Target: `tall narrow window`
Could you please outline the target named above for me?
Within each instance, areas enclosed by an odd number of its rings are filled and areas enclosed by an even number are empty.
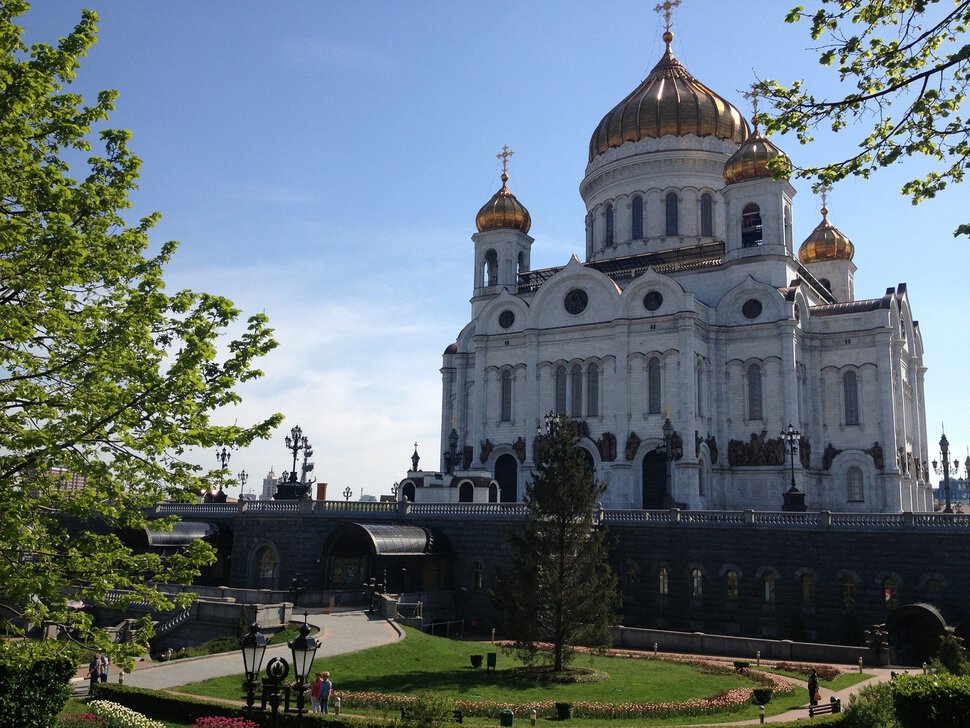
[[[571,373],[571,398],[569,414],[573,417],[582,417],[582,404],[583,386],[582,369],[578,364],[573,366]]]
[[[703,401],[704,403],[704,392],[703,385],[704,381],[703,368],[702,364],[698,362],[695,368],[695,408],[697,416],[703,416],[704,412]]]
[[[691,594],[693,598],[699,598],[703,596],[703,573],[698,567],[691,570]]]
[[[843,379],[844,409],[845,407],[845,425],[859,425],[859,419],[858,393],[857,382],[857,377],[855,372],[849,371],[844,374]]]
[[[638,240],[643,238],[643,199],[638,195],[633,198],[631,204],[632,226],[632,240]]]
[[[497,253],[493,250],[488,250],[485,255],[484,270],[484,285],[488,287],[493,286],[497,284]]]
[[[604,215],[605,219],[605,245],[610,246],[614,245],[614,209],[612,204],[607,204]]]
[[[660,413],[661,409],[662,390],[661,389],[661,371],[660,362],[657,357],[652,357],[648,363],[648,413],[653,414]]]
[[[738,573],[734,570],[729,570],[726,575],[725,579],[726,587],[726,596],[729,601],[738,601]]]
[[[854,608],[856,603],[855,588],[855,580],[850,575],[842,575],[841,582],[842,606],[849,609]]]
[[[761,245],[763,241],[762,222],[759,205],[750,203],[743,208],[741,221],[742,233],[741,237],[742,247],[751,247]]]
[[[763,586],[763,601],[766,603],[774,603],[775,599],[775,577],[773,572],[768,571],[764,573],[762,578]]]
[[[658,591],[661,596],[667,596],[669,593],[669,572],[667,567],[660,567],[658,574]]]
[[[665,202],[665,228],[667,236],[674,236],[678,235],[679,224],[678,205],[678,197],[675,192],[671,192],[666,195]]]
[[[786,205],[784,209],[784,227],[785,243],[789,252],[793,252],[792,224],[791,209],[789,205]]]
[[[483,574],[482,565],[476,562],[474,566],[473,573],[473,588],[476,590],[481,590],[483,586]]]
[[[710,194],[706,193],[701,196],[700,216],[701,222],[701,235],[709,237],[713,235],[713,200]]]
[[[502,422],[509,422],[512,418],[512,374],[510,370],[504,370],[501,375],[501,414],[500,418]]]
[[[882,583],[885,605],[888,610],[892,610],[896,608],[898,604],[897,584],[895,579],[891,577],[886,577]]]
[[[815,598],[815,585],[814,576],[810,574],[803,574],[800,579],[802,596],[802,603],[806,605],[810,605],[814,604]]]
[[[864,487],[863,474],[860,468],[852,467],[847,472],[847,500],[850,502],[864,502]]]
[[[756,364],[752,364],[747,371],[748,399],[748,419],[754,420],[763,418],[762,401],[762,379],[761,368]]]
[[[526,273],[525,254],[520,252],[517,258],[517,273],[520,277],[525,271]]]
[[[587,371],[587,394],[586,398],[587,406],[587,417],[599,417],[599,369],[597,364],[591,363]]]
[[[459,503],[473,502],[474,498],[474,487],[471,482],[465,481],[459,487]]]
[[[565,414],[567,413],[566,401],[567,397],[567,382],[566,369],[563,365],[556,368],[555,379],[555,412]]]

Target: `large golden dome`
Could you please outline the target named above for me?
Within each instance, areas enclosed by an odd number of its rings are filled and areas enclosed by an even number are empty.
[[[502,186],[480,210],[476,217],[476,225],[479,232],[501,229],[516,229],[527,234],[531,226],[531,218],[528,211],[509,190],[506,184],[509,178],[504,171],[501,177]]]
[[[802,244],[799,249],[799,259],[804,264],[835,260],[847,260],[851,261],[854,255],[854,246],[849,239],[827,220],[827,209],[824,205],[821,210],[822,214],[822,220]]]
[[[786,154],[758,131],[756,126],[754,132],[745,140],[734,154],[726,162],[724,170],[724,180],[727,185],[748,180],[775,177],[775,165],[771,163],[776,159],[782,159],[778,172],[784,170],[783,178],[787,179],[790,175],[792,167],[791,161]]]
[[[670,45],[673,35],[668,32],[663,35],[667,46],[664,55],[645,80],[603,118],[590,139],[589,160],[626,142],[633,142],[648,138],[660,138],[666,135],[683,136],[687,135],[712,136],[741,144],[749,135],[748,125],[739,110],[692,76],[686,68],[673,56]]]

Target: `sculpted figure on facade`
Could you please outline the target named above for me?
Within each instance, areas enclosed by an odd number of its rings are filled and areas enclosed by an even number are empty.
[[[604,432],[602,436],[596,441],[597,447],[599,451],[601,460],[605,462],[615,461],[617,453],[617,449],[616,438],[614,434],[610,432]]]
[[[880,470],[884,469],[885,465],[884,461],[883,450],[878,441],[875,441],[872,447],[865,451],[872,457],[875,467]]]
[[[492,451],[494,446],[491,442],[489,438],[487,438],[481,443],[479,463],[485,464],[489,457]]]
[[[718,460],[718,447],[716,441],[716,437],[709,433],[705,441],[708,447],[712,464],[717,464]]]
[[[824,452],[823,453],[823,467],[826,471],[830,469],[834,460],[843,450],[836,449],[831,443],[828,443]]]
[[[520,436],[512,445],[514,451],[519,462],[524,463],[526,459],[526,441]]]
[[[641,444],[641,440],[635,432],[631,432],[628,438],[625,449],[625,458],[627,461],[631,461],[635,458]]]

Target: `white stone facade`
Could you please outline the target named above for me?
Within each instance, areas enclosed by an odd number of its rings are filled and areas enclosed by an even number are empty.
[[[794,476],[810,510],[889,512],[932,510],[923,393],[922,343],[904,284],[889,288],[883,297],[855,300],[852,259],[801,264],[792,238],[793,188],[786,180],[762,177],[725,185],[724,166],[739,145],[726,138],[669,135],[624,143],[592,158],[579,190],[587,206],[585,263],[574,257],[559,269],[529,271],[532,239],[520,229],[493,229],[473,235],[475,258],[471,320],[444,354],[440,453],[448,452],[450,432],[458,432],[457,469],[478,471],[475,499],[520,500],[533,469],[533,444],[546,413],[563,410],[578,422],[595,476],[608,485],[603,505],[612,508],[658,508],[671,503],[699,510],[779,510],[791,477],[789,454],[778,435],[791,422],[802,434],[803,453],[795,457]],[[666,413],[683,445],[672,465],[671,492],[665,495],[662,429]],[[458,500],[441,492],[451,481],[410,473],[427,486],[415,488],[417,501]],[[482,476],[495,477],[500,489],[489,488]],[[745,212],[757,205],[757,223]]]

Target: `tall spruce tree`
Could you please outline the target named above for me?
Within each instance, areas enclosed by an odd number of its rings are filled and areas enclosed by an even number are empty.
[[[565,415],[551,415],[547,420],[547,433],[538,441],[537,474],[526,490],[528,514],[523,530],[512,535],[513,557],[508,569],[500,574],[496,592],[497,602],[506,631],[512,636],[521,655],[530,661],[548,653],[554,672],[564,670],[576,645],[607,646],[610,642],[610,628],[616,623],[619,600],[616,578],[609,564],[606,531],[595,522],[595,512],[606,485],[597,484],[579,445],[575,427]],[[539,650],[536,643],[551,643],[551,653]]]
[[[73,641],[93,649],[109,649],[117,660],[129,660],[152,627],[146,618],[131,643],[114,643],[80,605],[99,605],[120,594],[117,607],[136,600],[164,611],[185,597],[170,598],[157,589],[158,584],[188,583],[214,558],[211,546],[200,541],[173,553],[146,553],[127,537],[145,529],[147,509],[157,502],[199,492],[205,474],[184,457],[192,447],[242,446],[269,433],[281,419],[277,414],[251,425],[218,426],[210,418],[215,409],[238,402],[235,385],[260,375],[254,361],[276,345],[263,315],[238,324],[239,312],[226,298],[188,290],[166,292],[163,272],[177,245],[169,241],[149,254],[149,233],[158,215],[131,222],[125,217],[141,161],[128,150],[129,132],[105,127],[116,94],[105,90],[90,105],[68,89],[85,54],[97,38],[96,15],[84,10],[78,25],[55,45],[40,43],[28,47],[15,20],[29,8],[24,1],[6,0],[0,3],[0,515],[0,630],[11,636],[33,636],[36,625],[60,625],[70,640],[48,640],[38,646],[57,654]],[[0,662],[16,661],[16,647],[31,643],[10,639],[0,653]],[[238,337],[225,336],[229,326],[238,327]]]

